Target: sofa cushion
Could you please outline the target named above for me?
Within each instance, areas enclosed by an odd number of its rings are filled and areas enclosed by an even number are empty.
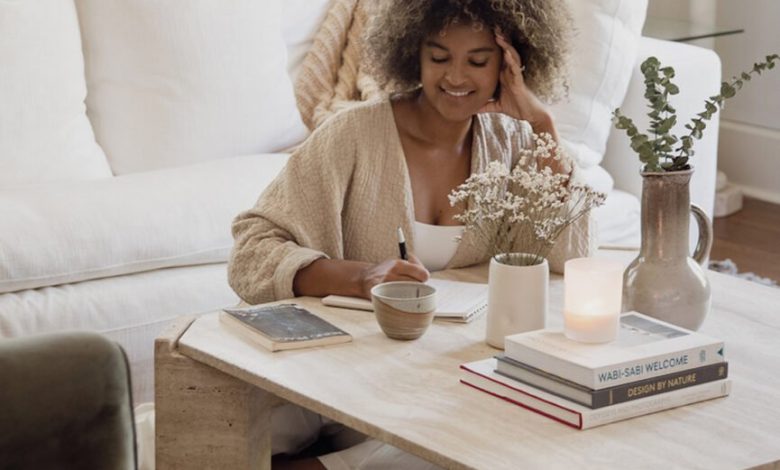
[[[609,193],[604,205],[598,207],[593,210],[593,215],[596,221],[599,247],[621,247],[638,249],[640,244],[641,208],[639,199],[634,195],[615,189]]]
[[[74,184],[68,183],[0,190],[0,214],[14,214],[3,218],[0,233],[0,293],[48,286],[169,267],[226,261],[232,244],[230,229],[232,218],[239,212],[252,206],[260,193],[284,166],[287,154],[236,157],[182,167]]]
[[[10,293],[0,294],[0,339],[46,332],[69,330],[87,330],[98,331],[109,338],[120,343],[127,352],[131,367],[134,402],[139,403],[154,399],[153,367],[154,341],[175,317],[209,312],[239,302],[238,298],[228,285],[226,264],[219,263],[204,265],[163,269],[128,275]]]
[[[0,188],[58,180],[87,179],[111,176],[111,172],[101,149],[96,143],[90,123],[85,113],[86,86],[78,22],[73,0],[39,0],[35,1],[0,1]]]
[[[77,0],[85,54],[88,94],[87,107],[98,141],[104,149],[114,172],[120,175],[241,155],[279,151],[299,142],[307,135],[296,106],[291,82],[286,70],[286,49],[281,32],[281,9],[279,0],[232,0],[227,2],[210,0]]]
[[[603,187],[605,171],[595,167],[602,161],[611,127],[611,113],[624,99],[637,55],[638,43],[647,8],[647,0],[568,0],[574,19],[576,28],[574,41],[569,98],[551,107],[563,144],[582,168],[590,171],[594,178],[591,182],[595,187],[599,180],[602,184],[598,189],[605,192],[612,188]]]

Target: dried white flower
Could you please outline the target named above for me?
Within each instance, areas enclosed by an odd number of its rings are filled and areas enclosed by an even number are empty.
[[[585,185],[570,182],[569,177],[572,168],[570,159],[557,144],[549,133],[534,134],[534,148],[520,150],[515,167],[510,170],[501,162],[491,161],[483,173],[474,174],[449,194],[450,205],[462,204],[466,209],[454,218],[466,226],[466,230],[475,232],[479,240],[485,244],[491,256],[518,250],[534,255],[533,264],[546,257],[563,230],[593,207],[603,204],[606,196]],[[563,169],[563,174],[552,171],[553,161],[555,166]]]

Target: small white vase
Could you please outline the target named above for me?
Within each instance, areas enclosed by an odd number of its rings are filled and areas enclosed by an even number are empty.
[[[489,345],[504,350],[504,338],[508,335],[545,328],[546,318],[548,299],[549,267],[546,259],[536,265],[518,265],[505,263],[513,258],[530,259],[533,255],[522,253],[498,254],[491,259],[489,270],[489,289],[487,318],[486,341]]]

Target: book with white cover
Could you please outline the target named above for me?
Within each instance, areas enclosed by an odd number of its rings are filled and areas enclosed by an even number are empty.
[[[481,315],[487,309],[487,284],[474,283],[439,279],[429,279],[426,283],[436,288],[436,297],[437,307],[435,313],[435,318],[459,322],[469,322]],[[373,306],[370,300],[360,298],[334,295],[328,295],[321,300],[324,305],[360,310],[373,311]]]
[[[685,388],[659,395],[652,396],[597,409],[593,409],[578,404],[499,374],[495,372],[496,358],[490,358],[461,365],[461,383],[552,419],[578,429],[586,429],[678,407],[725,396],[731,392],[731,379],[725,379]]]
[[[595,390],[650,378],[724,361],[724,342],[698,332],[691,331],[636,312],[629,312],[622,315],[617,340],[608,343],[592,344],[579,342],[566,338],[563,331],[547,329],[507,336],[505,340],[505,356]]]

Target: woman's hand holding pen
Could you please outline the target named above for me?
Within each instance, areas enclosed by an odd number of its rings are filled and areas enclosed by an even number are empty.
[[[423,282],[427,281],[430,275],[428,271],[419,260],[419,259],[412,254],[408,254],[408,260],[398,259],[390,259],[375,265],[368,266],[361,272],[360,281],[362,297],[370,299],[370,294],[371,288],[378,284],[385,282],[398,281],[414,281]]]
[[[370,300],[372,287],[380,283],[394,281],[411,281],[426,282],[429,277],[429,272],[417,257],[407,252],[405,237],[402,228],[397,228],[400,259],[391,259],[375,264],[359,261],[346,260],[320,259],[316,260],[296,273],[293,282],[293,291],[296,296],[313,296],[322,297],[332,294],[366,298]]]

